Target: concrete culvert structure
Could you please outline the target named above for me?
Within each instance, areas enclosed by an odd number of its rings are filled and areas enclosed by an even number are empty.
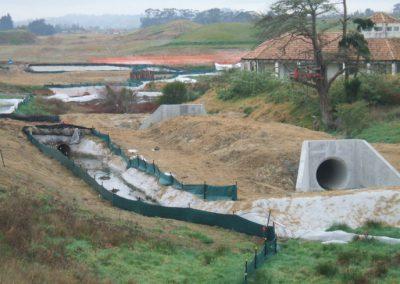
[[[316,176],[318,183],[322,188],[326,190],[330,190],[341,187],[346,181],[347,177],[347,170],[346,166],[344,162],[337,159],[332,159],[332,158],[324,161],[320,164],[316,172]]]
[[[303,144],[296,186],[296,190],[300,192],[306,192],[330,190],[353,189],[400,186],[400,174],[368,143],[364,140],[353,139],[351,140],[304,141]]]
[[[57,146],[57,150],[61,152],[64,156],[69,157],[70,157],[71,151],[71,149],[69,145],[62,143]]]

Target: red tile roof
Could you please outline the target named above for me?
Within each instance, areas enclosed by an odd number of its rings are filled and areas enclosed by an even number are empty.
[[[268,40],[260,45],[252,51],[245,55],[242,59],[245,60],[290,60],[305,61],[313,59],[313,49],[310,40],[300,36],[294,36],[286,34],[278,38]],[[400,39],[396,38],[382,39],[367,39],[371,55],[371,60],[376,61],[400,61]],[[323,44],[323,50],[325,54],[334,56],[338,51],[338,44],[341,37],[341,33],[326,33],[321,41]]]
[[[382,12],[377,12],[379,13],[375,13],[372,17],[369,18],[376,24],[387,24],[396,23],[400,23],[400,20],[387,14]]]

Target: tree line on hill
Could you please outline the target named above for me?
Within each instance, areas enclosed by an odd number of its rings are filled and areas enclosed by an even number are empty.
[[[54,34],[66,31],[73,32],[79,31],[83,31],[84,29],[78,25],[65,26],[57,25],[53,25],[46,23],[45,19],[40,19],[34,20],[30,22],[26,25],[16,27],[14,22],[10,14],[0,17],[0,31],[8,31],[16,29],[26,30],[35,35],[43,36],[54,35]]]
[[[176,20],[189,20],[201,24],[207,24],[229,22],[251,22],[255,21],[259,18],[259,14],[255,12],[251,11],[237,11],[226,9],[220,9],[216,8],[204,11],[200,11],[188,9],[180,9],[171,8],[167,9],[147,9],[145,12],[145,16],[141,18],[141,26],[146,27],[154,25],[164,24]]]

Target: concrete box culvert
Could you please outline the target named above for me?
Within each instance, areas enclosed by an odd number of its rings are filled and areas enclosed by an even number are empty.
[[[148,117],[144,120],[139,129],[146,129],[150,127],[155,124],[180,116],[199,116],[206,115],[207,113],[203,104],[178,104],[176,105],[162,105],[154,112]]]
[[[369,143],[364,140],[353,139],[351,140],[304,141],[303,144],[296,186],[297,192],[305,192],[320,191],[340,189],[355,189],[396,186],[400,186],[400,175]]]

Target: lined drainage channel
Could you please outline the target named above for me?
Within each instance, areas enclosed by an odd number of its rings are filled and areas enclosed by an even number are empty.
[[[158,179],[134,168],[127,168],[127,164],[120,156],[113,154],[102,140],[90,134],[70,128],[71,129],[39,131],[39,129],[35,129],[33,136],[41,143],[58,150],[65,154],[78,165],[82,167],[97,183],[101,185],[107,190],[121,197],[132,200],[139,200],[168,207],[192,208],[217,213],[226,213],[230,212],[235,202],[231,201],[206,201],[191,193],[176,189],[171,186],[163,186],[158,183]]]
[[[76,143],[71,142],[71,136],[61,135],[33,135],[38,141],[54,148],[58,148],[64,154],[68,154],[68,157],[88,172],[88,174],[92,177],[107,190],[127,199],[134,200],[140,200],[155,204],[157,202],[140,189],[125,181],[121,174],[126,170],[127,165],[120,157],[113,154],[107,149],[99,139],[93,136],[86,135]],[[66,149],[69,148],[68,153],[66,153],[61,149]]]

